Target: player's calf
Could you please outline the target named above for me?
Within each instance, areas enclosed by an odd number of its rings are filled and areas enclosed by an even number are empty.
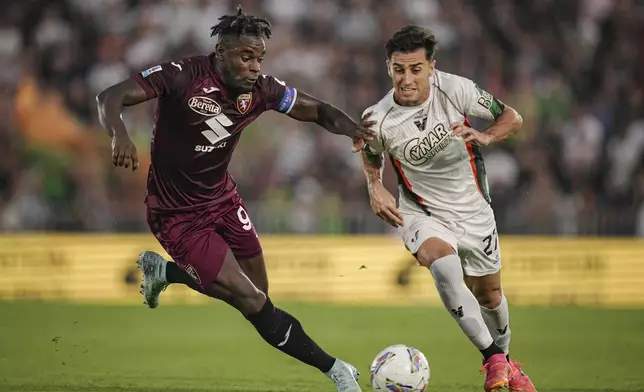
[[[511,330],[509,324],[510,319],[507,298],[502,294],[500,273],[498,273],[478,277],[466,276],[466,282],[476,297],[480,305],[481,313],[488,329],[496,344],[508,355],[511,338]]]

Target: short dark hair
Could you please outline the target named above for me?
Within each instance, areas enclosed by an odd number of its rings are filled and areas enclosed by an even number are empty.
[[[220,38],[227,36],[233,36],[238,37],[244,35],[250,35],[263,38],[270,39],[271,35],[271,24],[267,19],[245,14],[242,9],[241,5],[238,5],[236,15],[225,15],[219,18],[219,23],[211,28],[211,37],[217,36]]]
[[[386,42],[385,46],[388,60],[390,59],[393,53],[396,52],[409,53],[424,48],[426,51],[426,56],[428,60],[432,60],[437,49],[437,41],[434,34],[431,30],[411,25],[402,28],[394,33],[392,37]]]

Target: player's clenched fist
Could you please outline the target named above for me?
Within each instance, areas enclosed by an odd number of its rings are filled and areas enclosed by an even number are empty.
[[[453,135],[462,137],[466,143],[473,142],[481,146],[485,146],[489,145],[492,141],[490,135],[478,131],[461,123],[454,123],[450,125],[450,129],[453,131]]]
[[[370,201],[373,212],[385,221],[394,227],[399,227],[403,225],[403,219],[396,207],[396,203],[395,199],[382,183],[378,182],[369,187]]]
[[[115,167],[121,167],[128,168],[131,164],[133,172],[138,168],[139,162],[136,148],[134,144],[128,136],[124,135],[125,136],[114,136],[112,139],[112,162]]]
[[[356,130],[357,136],[353,138],[353,143],[352,152],[357,152],[361,151],[364,147],[366,142],[373,139],[375,136],[375,132],[371,129],[377,122],[369,119],[373,112],[368,112],[362,117],[361,121]]]

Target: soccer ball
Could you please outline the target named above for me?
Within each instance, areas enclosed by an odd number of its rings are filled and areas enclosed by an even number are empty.
[[[429,364],[424,354],[415,348],[405,345],[398,344],[387,347],[378,354],[374,360],[370,368],[370,378],[372,387],[374,392],[425,392],[430,378],[430,371]]]

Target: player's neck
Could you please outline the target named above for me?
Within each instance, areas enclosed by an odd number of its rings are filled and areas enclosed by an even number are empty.
[[[216,61],[215,57],[213,55],[212,62],[212,68],[215,72],[215,73],[218,78],[220,83],[222,83],[226,90],[230,93],[234,94],[237,92],[235,88],[230,85],[226,80],[227,74],[222,68],[222,64]]]
[[[419,106],[426,102],[429,97],[430,93],[430,88],[432,87],[428,87],[424,94],[421,97],[418,101],[408,102],[402,103],[399,99],[397,94],[397,90],[393,95],[393,98],[395,103],[400,106],[407,107],[412,107]]]

